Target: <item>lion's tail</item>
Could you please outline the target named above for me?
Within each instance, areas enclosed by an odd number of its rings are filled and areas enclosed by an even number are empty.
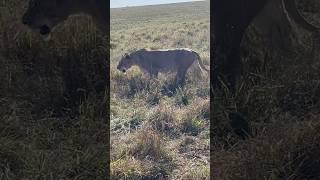
[[[201,68],[202,69],[208,72],[209,74],[210,70],[208,69],[207,68],[203,63],[203,62],[198,53],[194,52],[194,53],[197,57],[198,63]]]

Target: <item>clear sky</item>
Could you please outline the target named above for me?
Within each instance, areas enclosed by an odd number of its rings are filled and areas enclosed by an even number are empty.
[[[111,0],[110,3],[111,8],[125,7],[128,6],[141,6],[146,5],[163,4],[176,3],[181,2],[198,1],[196,0]]]

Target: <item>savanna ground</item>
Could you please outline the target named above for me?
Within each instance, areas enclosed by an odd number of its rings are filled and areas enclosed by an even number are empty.
[[[185,47],[190,48],[198,52],[205,64],[209,66],[210,49],[209,1],[205,2],[197,2],[150,6],[122,8],[111,9],[111,56],[110,60],[111,84],[110,94],[111,95],[111,178],[116,179],[209,179],[209,124],[210,126],[209,74],[204,71],[202,75],[193,67],[188,74],[185,88],[176,90],[172,88],[174,76],[169,74],[160,74],[159,78],[151,80],[137,67],[132,68],[125,74],[117,70],[116,67],[121,57],[125,53],[144,48],[174,48]]]
[[[28,2],[24,1],[5,0],[0,2],[0,144],[0,179],[106,179],[108,172],[107,163],[108,148],[106,115],[101,114],[106,110],[106,98],[104,90],[108,80],[107,53],[108,43],[105,37],[98,33],[92,21],[86,16],[71,18],[54,32],[52,41],[44,42],[37,33],[22,25],[21,18]]]

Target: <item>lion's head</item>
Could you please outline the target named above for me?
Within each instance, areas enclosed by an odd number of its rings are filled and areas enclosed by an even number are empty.
[[[117,67],[117,69],[123,72],[124,73],[133,65],[133,61],[131,56],[129,54],[125,53],[122,57]]]
[[[22,19],[23,24],[27,25],[34,30],[39,33],[47,40],[50,36],[51,31],[55,28],[55,26],[66,19],[67,19],[71,12],[70,11],[69,3],[65,2],[69,0],[31,0],[29,4],[29,6]]]

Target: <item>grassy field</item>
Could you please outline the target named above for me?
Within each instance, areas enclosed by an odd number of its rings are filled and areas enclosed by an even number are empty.
[[[111,58],[110,62],[111,74],[111,173],[112,179],[160,179],[166,177],[170,179],[209,179],[209,119],[210,113],[209,104],[209,74],[204,72],[202,76],[197,75],[198,71],[191,69],[187,76],[187,82],[185,88],[174,91],[170,86],[173,80],[173,76],[169,74],[160,74],[158,79],[151,80],[137,67],[132,68],[125,75],[116,69],[117,64],[124,53],[144,48],[174,48],[185,47],[190,48],[199,53],[205,64],[209,65],[210,52],[210,45],[209,2],[194,2],[188,3],[111,9]]]

